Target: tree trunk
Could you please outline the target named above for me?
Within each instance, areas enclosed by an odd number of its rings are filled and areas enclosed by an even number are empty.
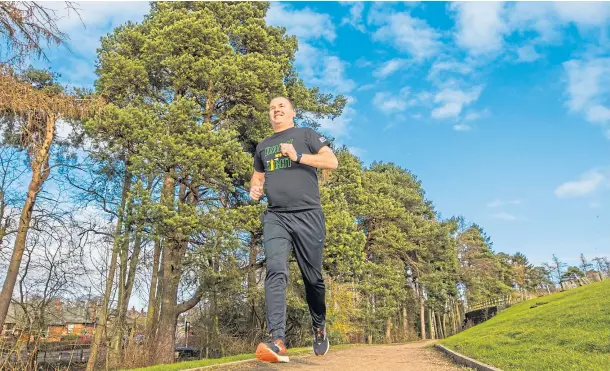
[[[175,332],[177,316],[175,309],[177,298],[177,292],[180,276],[179,269],[172,264],[176,261],[176,256],[179,250],[174,243],[166,243],[164,246],[163,262],[162,260],[164,280],[162,284],[161,303],[156,343],[155,360],[155,364],[172,363],[174,359]]]
[[[153,342],[150,340],[155,338],[158,309],[158,296],[157,292],[158,278],[160,267],[159,265],[160,261],[161,246],[159,237],[155,237],[153,257],[152,274],[149,295],[148,308],[146,322],[146,331],[145,340],[148,350]]]
[[[455,335],[457,332],[459,328],[459,320],[456,313],[453,309],[455,306],[455,301],[452,299],[450,311],[451,315],[452,329],[452,335]]]
[[[46,125],[45,127],[44,138],[41,145],[31,157],[32,177],[29,184],[26,198],[21,213],[18,226],[18,230],[9,266],[0,295],[0,330],[4,326],[9,306],[17,279],[21,262],[26,245],[28,233],[37,196],[50,173],[49,162],[49,153],[53,140],[56,121],[55,115],[46,115],[45,119]]]
[[[461,329],[462,327],[462,320],[458,302],[457,301],[454,303],[455,309],[456,319],[457,329],[458,333]]]
[[[439,339],[441,338],[439,325],[438,322],[437,317],[438,319],[438,315],[436,311],[433,311],[431,314],[432,317],[432,321],[435,333],[435,339]]]
[[[367,336],[367,340],[368,344],[373,344],[373,324],[372,319],[375,318],[375,310],[374,295],[370,294],[369,297],[369,302],[371,310],[371,315],[367,315],[367,329],[368,333]]]
[[[433,312],[430,308],[428,311],[429,325],[430,340],[431,339],[433,340],[437,338],[436,337],[434,322],[434,317]]]
[[[5,198],[5,191],[2,189],[0,189],[0,246],[2,246],[3,240],[7,232],[7,230],[9,226],[9,220],[4,218],[5,216],[6,205]],[[3,220],[5,219],[5,224],[1,224]]]
[[[123,345],[123,332],[126,320],[126,311],[127,305],[126,300],[128,301],[129,297],[126,298],[125,290],[126,286],[128,257],[130,234],[132,223],[132,199],[130,196],[126,206],[125,231],[121,236],[121,240],[120,244],[121,248],[118,255],[119,261],[118,293],[117,316],[114,325],[114,332],[112,342],[112,348],[111,359],[114,364],[120,364]]]
[[[249,329],[252,333],[252,337],[256,336],[255,332],[258,327],[257,325],[256,304],[255,296],[256,288],[256,267],[254,266],[256,263],[258,246],[259,242],[259,236],[255,233],[251,233],[251,239],[249,255],[249,267],[247,276],[248,298],[247,302],[250,306],[250,310],[248,315],[248,319]]]
[[[420,312],[420,322],[421,338],[422,340],[426,340],[426,333],[425,310],[425,306],[423,294],[423,289],[419,292]]]
[[[182,272],[182,261],[188,245],[188,236],[178,235],[174,235],[165,242],[162,256],[163,278],[161,288],[161,306],[159,316],[159,325],[157,335],[155,357],[156,364],[163,363],[171,363],[174,357],[174,353],[176,326],[176,320],[179,315],[195,306],[199,301],[203,293],[203,286],[200,285],[192,298],[181,304],[177,304],[177,294]],[[180,185],[179,199],[181,202],[190,203],[194,201],[194,197],[192,193],[185,199],[186,188],[184,184]],[[167,192],[171,192],[174,188],[174,182],[173,178],[169,178]],[[171,197],[172,202],[171,206],[173,209],[173,193]],[[168,196],[168,205],[170,199]]]
[[[392,323],[391,317],[388,317],[386,321],[386,327],[385,338],[385,342],[388,344],[392,343],[392,337],[391,333]]]
[[[99,324],[96,328],[95,335],[90,350],[90,354],[86,368],[86,371],[94,371],[100,346],[102,339],[106,337],[106,331],[109,308],[110,297],[111,295],[114,277],[116,270],[118,252],[121,240],[120,235],[121,235],[124,215],[128,193],[131,186],[131,175],[126,171],[121,198],[121,204],[118,213],[117,223],[115,229],[111,258],[105,289],[103,303],[100,313]],[[109,355],[107,350],[106,354]]]
[[[123,347],[121,346],[127,324],[127,314],[129,301],[133,287],[142,244],[142,226],[138,224],[136,227],[132,254],[129,260],[129,267],[127,262],[128,258],[131,226],[133,225],[133,211],[131,199],[128,203],[127,211],[128,218],[126,230],[124,237],[123,249],[121,252],[121,266],[119,281],[119,298],[118,315],[115,333],[114,350],[114,357],[118,362],[122,362],[123,358]],[[148,185],[147,190],[149,194],[152,188],[152,179]]]
[[[405,341],[411,340],[409,338],[409,328],[407,310],[406,303],[403,305],[402,312],[403,332]]]
[[[126,277],[122,280],[124,287],[122,295],[122,299],[120,302],[117,323],[115,337],[119,340],[123,339],[127,325],[127,314],[129,301],[133,288],[138,261],[142,243],[142,234],[140,229],[135,232],[134,243],[134,248],[129,263],[129,269]],[[123,353],[122,355],[122,347],[117,347],[115,342],[115,358],[122,362]]]
[[[131,257],[130,261],[129,270],[126,282],[124,306],[123,310],[126,314],[129,300],[130,299],[135,281],[135,276],[137,272],[137,267],[139,260],[139,255],[141,250],[142,244],[142,231],[138,230],[135,234],[134,241],[134,248]]]
[[[442,339],[445,338],[444,327],[444,321],[441,320],[441,314],[437,312],[435,314],[435,324],[437,328],[438,338]]]
[[[220,358],[224,357],[224,351],[222,342],[220,338],[219,318],[218,313],[218,303],[217,290],[213,288],[213,296],[212,300],[213,304],[213,328],[215,348],[218,350]]]
[[[166,255],[169,254],[170,248],[168,245],[170,241],[162,241],[159,236],[155,242],[155,249],[158,249],[158,260],[156,263],[159,268],[153,267],[151,290],[149,294],[149,313],[147,317],[147,335],[146,342],[149,361],[154,363],[158,355],[157,350],[157,340],[159,337],[159,327],[161,320],[161,315],[162,299],[165,286],[165,265],[168,258]],[[175,182],[172,176],[172,170],[167,170],[164,175],[163,185],[161,191],[161,196],[160,203],[165,206],[170,210],[174,210],[175,188]],[[156,282],[156,293],[154,287]],[[153,300],[153,294],[156,295]]]

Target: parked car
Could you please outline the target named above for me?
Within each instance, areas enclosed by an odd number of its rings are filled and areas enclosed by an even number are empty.
[[[200,350],[195,348],[182,346],[178,346],[180,347],[175,347],[175,358],[180,359],[178,360],[183,360],[195,358],[199,358],[200,354]]]

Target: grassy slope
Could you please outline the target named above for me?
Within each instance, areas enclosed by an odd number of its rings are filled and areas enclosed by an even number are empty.
[[[241,354],[237,355],[215,359],[210,359],[196,360],[170,364],[157,365],[145,368],[131,369],[128,371],[174,371],[185,370],[193,368],[209,366],[226,363],[251,359],[255,358],[255,354]],[[289,349],[289,356],[296,356],[313,354],[311,347],[304,347],[302,348],[293,348]],[[341,349],[359,345],[331,345],[331,349]]]
[[[585,286],[524,302],[507,309],[488,321],[442,341],[442,345],[483,362],[505,370],[610,370],[610,279]],[[536,303],[548,303],[532,309],[529,308]]]

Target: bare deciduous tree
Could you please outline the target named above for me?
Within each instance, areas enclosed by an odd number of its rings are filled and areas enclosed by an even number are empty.
[[[62,32],[56,25],[60,18],[56,10],[48,8],[37,2],[31,1],[0,1],[0,41],[3,45],[0,49],[0,64],[19,64],[25,61],[29,55],[33,55],[38,58],[48,59],[44,51],[45,46],[63,46],[67,47],[68,35]],[[65,2],[65,8],[68,12],[72,11],[78,15],[76,8],[72,2]]]
[[[18,147],[27,151],[31,173],[31,177],[23,206],[20,214],[14,246],[10,262],[0,295],[0,326],[4,325],[9,304],[17,278],[26,243],[34,208],[38,195],[51,172],[50,159],[51,149],[54,143],[56,122],[60,119],[67,118],[81,119],[92,113],[96,106],[97,100],[81,100],[74,96],[63,92],[51,84],[41,88],[24,78],[16,76],[8,70],[0,71],[0,113],[12,125],[11,130],[19,140]]]

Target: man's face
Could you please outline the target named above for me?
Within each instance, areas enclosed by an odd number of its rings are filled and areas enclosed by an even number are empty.
[[[283,98],[275,98],[270,102],[269,111],[270,121],[274,127],[283,124],[291,123],[295,117],[294,111],[290,103],[287,99]]]

